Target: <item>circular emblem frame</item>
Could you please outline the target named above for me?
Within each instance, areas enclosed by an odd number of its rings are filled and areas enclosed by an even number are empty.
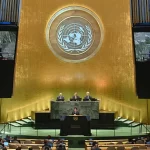
[[[70,6],[62,9],[56,12],[52,17],[48,23],[46,29],[46,40],[49,47],[53,54],[63,61],[68,62],[77,63],[85,61],[91,58],[97,53],[101,46],[103,41],[104,35],[103,27],[101,21],[97,16],[97,15],[88,9],[84,7],[78,6]]]

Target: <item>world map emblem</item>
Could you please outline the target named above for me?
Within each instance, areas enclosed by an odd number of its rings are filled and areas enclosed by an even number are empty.
[[[64,25],[60,25],[57,32],[57,40],[60,47],[66,52],[70,54],[79,54],[84,52],[91,46],[92,42],[92,35],[93,35],[91,27],[88,24],[84,25],[77,23],[69,23],[71,24]]]
[[[83,7],[77,6],[71,6],[62,9],[55,13],[52,17],[48,23],[46,30],[46,37],[47,43],[50,49],[54,54],[56,56],[62,60],[65,61],[75,63],[84,61],[89,59],[93,57],[99,50],[103,40],[103,29],[100,21],[94,13],[88,9]]]

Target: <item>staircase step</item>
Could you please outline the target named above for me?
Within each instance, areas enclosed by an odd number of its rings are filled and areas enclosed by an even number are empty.
[[[28,118],[28,119],[32,120],[30,116],[26,118]]]
[[[135,122],[133,121],[128,120],[123,123],[127,124],[131,124]]]
[[[133,123],[135,121],[133,121],[128,120],[123,123],[127,124],[128,124],[128,125]]]
[[[130,126],[135,127],[141,125],[141,123],[133,123],[128,126]]]
[[[32,120],[33,123],[35,123],[35,120]]]
[[[22,125],[27,124],[26,122],[19,120],[15,122]]]
[[[10,132],[2,131],[0,132],[8,135],[10,134]]]
[[[129,119],[124,119],[122,118],[117,121],[124,122],[128,120]]]
[[[118,121],[122,118],[120,117],[119,117],[114,120],[117,121]]]
[[[30,119],[29,119],[25,118],[27,119],[23,119],[21,120],[27,123],[31,123],[34,122]]]
[[[33,119],[30,117],[26,118],[28,119],[35,123],[35,120],[31,120]]]
[[[12,123],[8,123],[11,125],[17,127],[21,127],[22,125],[15,122],[10,122]]]

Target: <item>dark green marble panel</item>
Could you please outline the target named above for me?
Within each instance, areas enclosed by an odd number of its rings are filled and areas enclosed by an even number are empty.
[[[87,115],[91,117],[91,119],[99,119],[99,101],[84,101],[86,102],[80,101],[65,101],[63,102],[51,101],[51,118],[54,119],[60,119],[60,116],[72,115],[71,114],[73,110],[75,106],[76,107],[78,108],[80,114],[83,115]]]

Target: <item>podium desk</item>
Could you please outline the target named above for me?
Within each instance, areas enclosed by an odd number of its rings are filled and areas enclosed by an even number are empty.
[[[68,115],[70,116],[65,116],[61,117],[60,122],[61,120],[61,123],[60,136],[73,135],[78,135],[91,136],[90,120],[90,117],[89,116],[75,115]]]

